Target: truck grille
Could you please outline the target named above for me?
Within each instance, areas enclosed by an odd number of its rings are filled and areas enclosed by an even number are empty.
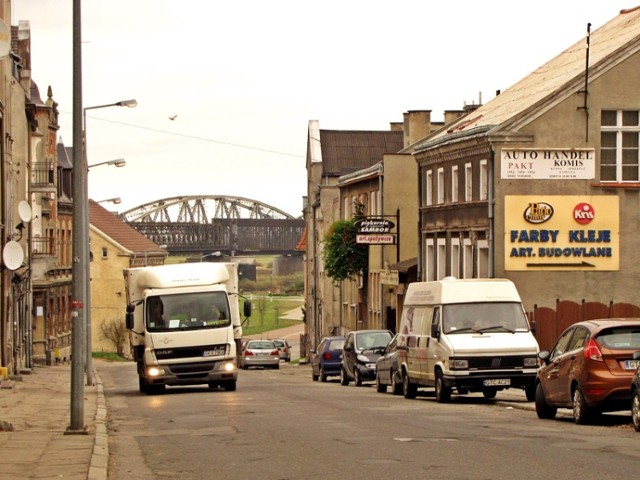
[[[225,355],[227,351],[227,344],[221,344],[219,345],[207,345],[187,347],[169,348],[164,348],[156,349],[155,353],[158,360],[178,359],[202,357],[208,357],[213,355],[211,352],[219,351],[218,355]]]
[[[468,357],[469,370],[473,370],[520,369],[524,368],[524,356],[497,356],[495,357]]]

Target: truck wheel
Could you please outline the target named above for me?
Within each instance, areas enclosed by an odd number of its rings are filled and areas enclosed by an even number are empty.
[[[163,384],[147,384],[146,388],[146,392],[148,395],[152,395],[159,394],[163,393],[165,389],[165,385]]]
[[[141,376],[139,376],[139,389],[140,393],[147,393],[147,384],[145,378]]]
[[[403,372],[402,383],[403,395],[405,399],[415,399],[417,394],[417,385],[411,382],[406,372]]]
[[[442,372],[439,369],[436,373],[435,390],[435,394],[437,403],[447,403],[450,401],[452,392],[450,387],[445,386]]]
[[[497,393],[497,389],[493,388],[484,388],[482,392],[484,397],[488,399],[493,399],[496,397]]]
[[[237,381],[235,380],[229,380],[231,381],[226,381],[223,385],[224,390],[227,391],[236,391],[237,387]]]

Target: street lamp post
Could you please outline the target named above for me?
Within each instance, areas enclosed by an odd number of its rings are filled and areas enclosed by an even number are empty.
[[[121,158],[116,159],[97,163],[96,164],[88,165],[87,168],[90,169],[97,166],[106,165],[113,165],[117,167],[123,167],[127,164],[126,163],[125,159]]]
[[[133,108],[138,105],[136,99],[130,99],[108,104],[87,107],[83,108],[82,127],[83,144],[82,155],[84,164],[86,167],[82,172],[84,181],[82,187],[81,199],[79,199],[81,206],[82,229],[83,258],[85,265],[83,277],[85,298],[84,297],[85,314],[86,322],[85,327],[86,361],[85,365],[86,373],[86,385],[93,386],[92,361],[91,297],[90,286],[90,264],[89,233],[88,198],[88,172],[89,168],[105,164],[110,164],[120,167],[125,165],[124,159],[119,159],[95,164],[88,167],[87,142],[87,124],[86,119],[88,110],[92,110],[117,106]],[[74,223],[74,231],[76,227]]]
[[[115,197],[111,198],[98,201],[95,202],[97,203],[107,203],[120,204],[122,200],[121,199],[120,197]]]

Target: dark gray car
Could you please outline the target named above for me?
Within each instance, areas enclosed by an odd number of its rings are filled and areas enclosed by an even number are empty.
[[[398,395],[402,394],[402,377],[398,370],[397,343],[398,335],[396,334],[389,342],[384,349],[381,356],[376,360],[376,388],[379,393],[385,393],[390,386],[391,390],[394,395]]]
[[[361,386],[364,381],[375,381],[376,377],[376,362],[393,336],[392,332],[385,330],[360,330],[347,333],[343,349],[342,367],[340,371],[340,377],[341,385],[347,386],[353,380],[356,386]]]

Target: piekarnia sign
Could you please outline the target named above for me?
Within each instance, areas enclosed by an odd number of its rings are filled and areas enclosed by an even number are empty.
[[[382,218],[367,218],[356,221],[357,232],[356,239],[356,243],[363,244],[395,244],[395,235],[389,232],[396,226],[392,221]]]
[[[501,154],[501,179],[508,179],[591,179],[595,178],[595,149],[502,149]]]

